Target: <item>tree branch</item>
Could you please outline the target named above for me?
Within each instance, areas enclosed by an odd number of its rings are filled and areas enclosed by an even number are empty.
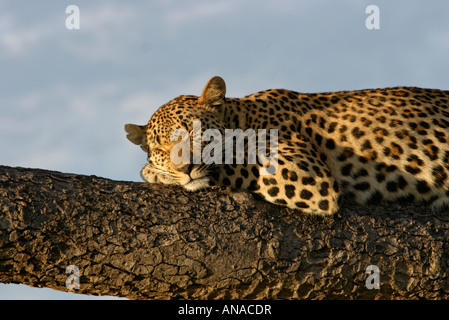
[[[101,178],[34,169],[0,167],[0,283],[18,283],[67,291],[65,284],[68,275],[64,272],[70,264],[80,269],[80,287],[76,292],[98,295],[112,295],[137,299],[372,299],[424,298],[429,299],[449,299],[448,263],[449,215],[431,213],[427,207],[404,204],[382,204],[366,207],[347,205],[334,217],[307,216],[254,199],[251,194],[219,188],[192,193],[175,186],[116,181]],[[364,284],[369,275],[365,272],[368,265],[377,265],[380,276],[380,289],[368,289]]]

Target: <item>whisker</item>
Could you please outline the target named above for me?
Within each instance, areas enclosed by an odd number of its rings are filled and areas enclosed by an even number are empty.
[[[170,176],[172,175],[168,172],[164,170],[157,168],[150,164],[149,165],[148,163],[147,168],[150,170],[156,173],[161,174],[166,176]]]

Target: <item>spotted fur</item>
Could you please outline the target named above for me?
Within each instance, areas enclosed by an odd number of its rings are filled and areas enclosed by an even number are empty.
[[[344,194],[360,204],[382,201],[414,201],[427,203],[436,209],[449,208],[449,91],[411,87],[402,87],[306,94],[283,89],[262,91],[242,98],[225,98],[225,82],[219,77],[214,77],[208,82],[201,96],[180,96],[165,104],[156,111],[146,126],[125,125],[129,140],[143,148],[148,154],[148,163],[141,172],[145,181],[178,184],[192,191],[212,185],[221,185],[249,190],[274,203],[308,213],[327,215],[337,212],[339,197]],[[203,131],[208,128],[216,128],[223,133],[225,129],[279,129],[278,153],[278,169],[274,175],[260,175],[260,163],[210,165],[200,164],[184,164],[174,165],[170,160],[170,150],[176,142],[170,141],[170,134],[174,129],[183,128],[192,133],[192,119],[201,121]]]

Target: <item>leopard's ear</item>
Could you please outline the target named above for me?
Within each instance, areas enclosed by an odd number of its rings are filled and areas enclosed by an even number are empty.
[[[127,133],[127,139],[133,143],[140,146],[143,145],[146,139],[145,130],[145,126],[141,126],[133,124],[127,124],[123,127]]]
[[[224,80],[220,76],[215,76],[209,80],[205,87],[199,100],[199,104],[214,106],[221,105],[224,101],[225,96],[226,92],[226,85]]]

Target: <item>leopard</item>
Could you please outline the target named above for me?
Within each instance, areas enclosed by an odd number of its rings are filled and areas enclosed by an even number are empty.
[[[126,124],[125,129],[128,140],[142,148],[147,154],[147,162],[141,171],[141,176],[146,182],[178,185],[191,192],[219,186],[236,190],[243,189],[266,201],[307,214],[326,216],[333,215],[341,209],[342,199],[365,205],[374,204],[380,201],[422,203],[437,211],[449,210],[449,91],[406,86],[356,90],[313,93],[303,93],[285,89],[269,89],[239,98],[226,97],[226,83],[219,75],[208,80],[200,96],[182,95],[168,102],[155,111],[146,125]],[[273,141],[270,146],[276,147],[274,170],[266,170],[271,165],[266,161],[249,161],[247,156],[240,162],[235,160],[213,163],[187,161],[175,163],[171,159],[172,150],[179,145],[181,138],[173,139],[173,130],[181,129],[188,133],[186,140],[194,141],[193,121],[201,123],[201,133],[208,129],[213,129],[222,134],[227,130],[277,130],[277,141]],[[196,143],[197,151],[206,146],[201,141]],[[192,141],[189,151],[194,152],[195,145]]]

